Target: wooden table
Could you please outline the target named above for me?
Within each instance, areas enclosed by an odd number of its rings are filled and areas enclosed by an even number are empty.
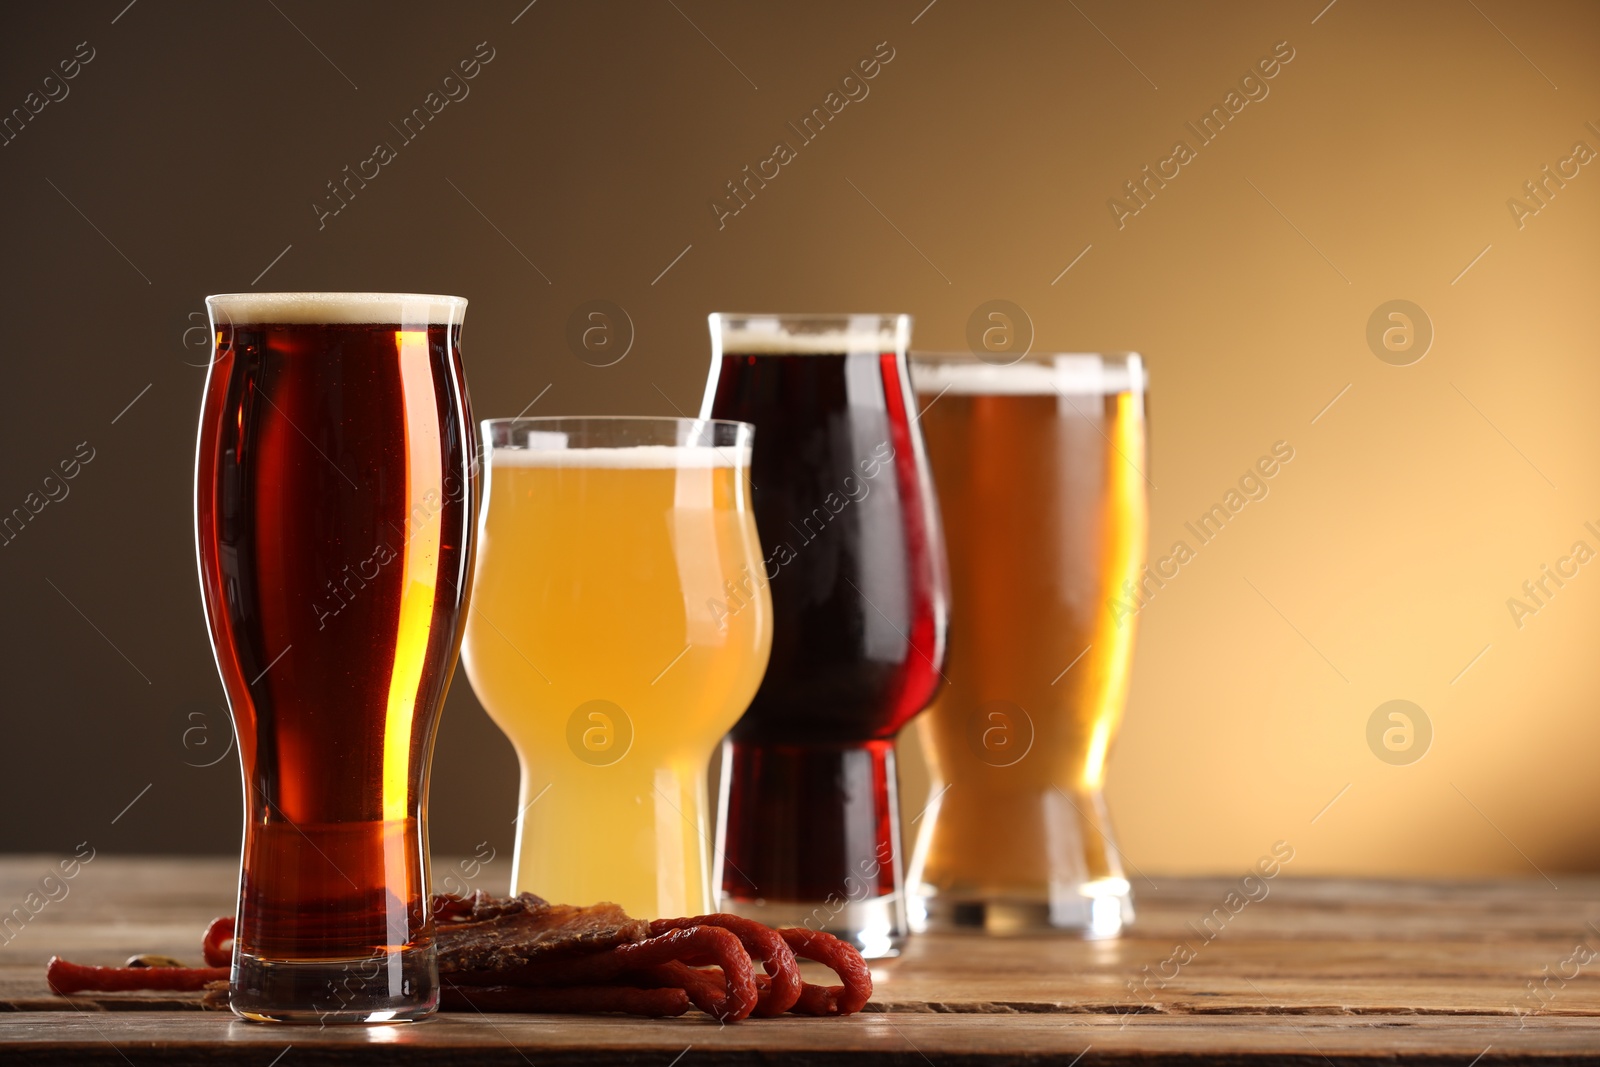
[[[533,1064],[616,1063],[693,1067],[716,1063],[993,1064],[1011,1063],[1368,1064],[1407,1061],[1454,1066],[1600,1062],[1600,879],[1561,878],[1559,890],[1541,879],[1463,884],[1276,879],[1265,897],[1228,912],[1229,880],[1166,879],[1139,885],[1137,933],[1113,942],[923,937],[900,958],[877,967],[877,992],[867,1012],[845,1019],[780,1018],[722,1027],[700,1015],[660,1021],[612,1017],[445,1014],[418,1026],[327,1029],[263,1026],[170,1003],[134,1011],[53,997],[43,982],[43,962],[54,952],[80,962],[117,963],[133,952],[153,951],[197,961],[198,936],[209,917],[231,910],[235,866],[230,861],[99,857],[70,883],[70,894],[0,936],[0,1064],[243,1064],[290,1067],[319,1063]],[[0,916],[21,903],[56,857],[11,857],[0,860]]]

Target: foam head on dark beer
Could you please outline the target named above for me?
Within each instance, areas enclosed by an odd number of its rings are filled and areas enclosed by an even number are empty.
[[[214,295],[206,298],[215,319],[235,323],[290,324],[393,324],[403,326],[452,325],[461,322],[467,303],[465,298],[441,295],[397,293],[285,292],[281,293],[239,293]]]
[[[817,316],[828,323],[830,327],[813,331],[795,329],[794,317],[787,318],[754,316],[738,317],[719,317],[718,329],[722,353],[736,355],[777,355],[879,353],[898,351],[903,341],[889,325],[895,317],[876,315],[853,316]]]

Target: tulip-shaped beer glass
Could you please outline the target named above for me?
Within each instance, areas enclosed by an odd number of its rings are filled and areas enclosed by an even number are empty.
[[[516,747],[522,769],[513,889],[572,904],[613,901],[637,918],[677,917],[713,911],[706,773],[716,743],[745,709],[761,680],[771,641],[771,604],[755,580],[761,557],[747,486],[752,429],[747,424],[706,420],[620,417],[492,420],[483,424],[489,485],[483,514],[473,608],[462,659],[483,706]]]
[[[938,517],[906,369],[910,319],[906,316],[713,316],[710,321],[714,357],[702,413],[756,422],[759,430],[752,467],[753,497],[764,550],[761,578],[769,584],[775,620],[771,665],[750,709],[729,734],[723,766],[723,907],[774,925],[804,925],[848,939],[869,956],[893,955],[906,931],[893,744],[897,731],[927,704],[939,681],[945,631],[945,575]]]
[[[305,1022],[382,1022],[420,1019],[437,1007],[438,985],[428,901],[427,778],[438,715],[456,662],[471,570],[476,502],[468,402],[457,343],[466,301],[453,297],[394,294],[288,293],[216,295],[208,299],[215,344],[200,420],[195,494],[200,578],[212,645],[228,698],[242,761],[246,816],[230,996],[233,1011],[250,1019]]]
[[[925,408],[921,420],[943,507],[952,579],[953,633],[947,670],[950,683],[918,723],[934,772],[935,802],[923,819],[912,872],[913,926],[1021,935],[1062,928],[1095,938],[1115,935],[1132,916],[1131,898],[1102,797],[1105,762],[1126,701],[1141,580],[1146,555],[1145,369],[1139,356],[1061,355],[996,366],[963,355],[913,357],[914,384]]]

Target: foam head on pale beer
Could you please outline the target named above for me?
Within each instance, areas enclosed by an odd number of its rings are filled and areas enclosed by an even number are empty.
[[[538,434],[530,434],[526,447],[494,449],[491,454],[491,468],[526,468],[640,470],[698,470],[749,467],[750,452],[749,446],[694,447],[661,445],[642,445],[600,448],[567,447],[566,434],[552,433],[537,441]]]
[[[489,480],[463,663],[482,704],[519,754],[522,771],[513,892],[532,891],[550,899],[618,902],[632,915],[655,918],[716,910],[704,834],[710,833],[704,773],[712,751],[749,702],[766,666],[772,614],[748,492],[751,427],[740,423],[691,419],[558,418],[486,421],[483,426]]]

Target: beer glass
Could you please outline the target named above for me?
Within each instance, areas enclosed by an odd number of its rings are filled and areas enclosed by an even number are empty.
[[[436,1009],[438,985],[428,901],[427,780],[438,715],[455,666],[471,569],[477,489],[469,436],[470,412],[458,348],[465,299],[401,294],[286,293],[213,295],[207,299],[215,343],[200,419],[195,492],[200,580],[213,649],[228,698],[242,763],[246,813],[230,996],[232,1010],[248,1019],[299,1022],[383,1022],[421,1019]]]
[[[754,421],[761,429],[752,464],[753,496],[774,612],[773,658],[760,690],[724,746],[720,827],[723,908],[775,925],[802,925],[834,933],[873,957],[895,954],[906,928],[893,741],[898,730],[928,703],[939,681],[945,634],[945,578],[940,526],[905,367],[911,319],[903,315],[747,316],[711,315],[713,357],[703,414]]]
[[[765,668],[771,640],[771,605],[757,578],[762,561],[747,487],[752,428],[742,423],[668,418],[537,418],[485,421],[483,429],[489,484],[480,529],[480,555],[463,659],[479,699],[519,753],[521,780],[512,889],[576,905],[611,900],[641,919],[712,912],[706,772],[715,745],[750,702]]]
[[[912,922],[917,929],[976,929],[1005,935],[1062,929],[1093,937],[1113,937],[1133,915],[1131,897],[1101,795],[1105,763],[1126,699],[1147,528],[1145,374],[1139,355],[1067,355],[995,366],[967,357],[914,355],[912,367],[927,445],[944,510],[954,609],[947,685],[918,725],[934,774],[935,801],[922,821],[913,868]]]

